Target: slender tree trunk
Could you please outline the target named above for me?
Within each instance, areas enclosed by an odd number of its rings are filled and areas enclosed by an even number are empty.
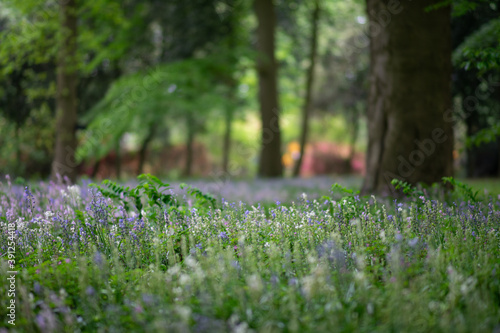
[[[498,154],[497,157],[498,161],[497,172],[497,177],[500,177],[500,137],[497,141],[497,150]]]
[[[257,33],[257,48],[258,54],[257,63],[257,67],[259,83],[259,99],[262,124],[261,143],[261,149],[259,162],[258,175],[262,177],[281,177],[283,172],[281,156],[281,135],[279,123],[279,108],[277,78],[277,66],[275,56],[275,27],[276,23],[275,8],[272,0],[255,0],[254,7],[258,22]]]
[[[57,70],[56,121],[56,138],[53,163],[52,164],[52,176],[54,179],[58,175],[69,178],[70,182],[75,182],[77,177],[77,164],[75,158],[75,152],[77,144],[75,133],[75,129],[77,120],[77,72],[76,49],[77,24],[76,9],[76,0],[67,0],[60,2],[60,17],[61,31],[63,38],[59,48]]]
[[[358,119],[359,115],[357,108],[355,111],[354,109],[354,115],[351,120],[352,124],[350,141],[349,146],[350,151],[349,152],[348,158],[346,162],[348,167],[348,171],[351,172],[352,170],[352,162],[354,158],[355,152],[355,145],[357,138],[359,130],[359,123]]]
[[[225,124],[225,129],[223,147],[223,157],[222,170],[224,174],[228,174],[228,169],[230,153],[231,139],[232,124],[233,118],[233,110],[231,106],[230,105],[226,111]]]
[[[139,160],[137,174],[139,175],[143,173],[144,166],[146,159],[147,150],[150,143],[154,137],[156,133],[157,126],[156,122],[149,127],[149,132],[142,144],[142,145],[139,152]]]
[[[366,0],[370,23],[370,85],[368,111],[368,130],[369,138],[367,156],[367,172],[363,187],[363,193],[377,192],[385,195],[394,190],[389,181],[396,178],[413,183],[422,182],[428,184],[441,181],[441,177],[453,175],[452,150],[454,145],[452,123],[445,120],[445,112],[451,108],[451,39],[450,6],[427,12],[426,8],[437,1],[429,0],[396,3],[388,0]]]
[[[92,172],[90,176],[91,179],[95,180],[96,177],[98,173],[101,162],[101,159],[97,159],[93,166]]]
[[[305,150],[305,146],[307,141],[309,122],[309,118],[312,96],[312,90],[314,79],[314,71],[317,53],[318,35],[318,27],[320,11],[320,7],[319,0],[314,0],[314,8],[312,14],[312,28],[310,40],[310,63],[307,71],[306,86],[306,93],[302,113],[302,124],[300,140],[300,152],[299,157],[294,166],[293,174],[294,178],[299,176]]]
[[[20,133],[20,129],[21,125],[20,124],[16,122],[15,135],[16,153],[17,165],[18,171],[17,169],[18,174],[22,173],[24,171],[23,169],[22,156],[21,146]]]
[[[122,165],[121,144],[121,135],[120,135],[116,143],[116,149],[115,168],[116,178],[118,181],[121,177]]]
[[[193,154],[194,146],[195,126],[193,122],[194,120],[192,116],[188,116],[187,119],[187,126],[186,157],[186,161],[185,168],[183,174],[184,177],[190,177],[192,174]]]

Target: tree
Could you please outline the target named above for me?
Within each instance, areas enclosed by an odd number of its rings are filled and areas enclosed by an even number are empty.
[[[368,131],[367,172],[363,187],[363,193],[377,192],[388,193],[391,179],[397,178],[413,183],[421,182],[429,184],[441,181],[442,176],[451,176],[453,172],[452,164],[453,136],[452,122],[447,121],[446,113],[451,107],[451,18],[449,6],[427,11],[428,7],[436,3],[432,0],[415,1],[403,3],[381,0],[367,0],[367,11],[369,15],[370,49],[371,56],[370,82],[368,114]]]
[[[281,135],[279,121],[279,111],[277,77],[277,66],[274,52],[275,50],[275,29],[276,21],[275,8],[272,0],[255,0],[254,7],[258,22],[257,33],[257,68],[259,84],[259,98],[261,119],[262,123],[261,144],[261,148],[258,171],[258,175],[262,177],[281,177],[283,173],[283,168],[281,158]]]
[[[74,158],[76,143],[75,131],[79,128],[76,115],[90,107],[100,99],[109,85],[109,79],[115,76],[116,71],[109,69],[109,64],[115,64],[117,59],[123,55],[130,44],[127,38],[133,28],[124,19],[122,7],[117,0],[99,0],[91,2],[76,1],[49,1],[29,0],[21,2],[10,1],[2,3],[0,19],[5,26],[0,32],[0,76],[7,77],[21,71],[27,73],[22,86],[26,105],[31,110],[29,120],[38,122],[38,118],[45,108],[50,108],[50,115],[56,114],[55,126],[50,126],[47,137],[56,136],[56,143],[46,150],[44,156],[52,156],[52,166],[48,166],[53,176],[58,173],[73,180],[76,176],[76,162]],[[40,166],[36,171],[43,169],[44,159]],[[83,103],[76,102],[83,99]],[[104,75],[107,79],[101,80]]]
[[[312,90],[314,78],[314,69],[316,61],[318,38],[318,24],[320,12],[320,7],[319,0],[315,0],[313,12],[312,12],[310,44],[310,54],[309,59],[310,63],[306,75],[306,88],[305,86],[306,93],[302,113],[302,124],[300,140],[300,152],[298,160],[294,166],[293,175],[295,177],[299,176],[306,144],[309,124],[309,118],[312,96]]]
[[[77,69],[76,49],[77,27],[77,8],[75,0],[68,0],[60,3],[60,19],[62,40],[59,49],[57,64],[56,126],[56,139],[53,164],[52,165],[52,177],[60,176],[67,177],[73,182],[77,179],[77,164],[75,160],[75,154],[77,143],[75,133],[77,121],[77,80],[78,76]]]
[[[498,89],[500,60],[500,21],[497,8],[491,7],[489,3],[479,3],[473,7],[457,12],[456,6],[453,11],[452,30],[453,34],[452,45],[454,49],[452,60],[454,65],[453,78],[453,92],[455,100],[460,102],[454,111],[455,120],[465,125],[467,140],[465,168],[467,177],[489,177],[500,176],[500,141],[494,125],[499,123],[500,117],[500,93]]]

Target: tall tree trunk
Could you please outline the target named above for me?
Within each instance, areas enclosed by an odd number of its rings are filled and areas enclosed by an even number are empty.
[[[234,110],[233,112],[232,106],[228,106],[226,110],[225,119],[225,129],[223,147],[223,153],[222,170],[225,176],[228,172],[228,169],[230,153],[231,137],[232,126],[233,116]]]
[[[121,177],[122,164],[121,145],[121,135],[120,135],[117,140],[116,145],[116,149],[115,168],[116,178],[118,181]]]
[[[91,179],[95,180],[96,177],[98,173],[100,165],[101,165],[101,159],[97,159],[94,164],[93,167],[90,177]]]
[[[451,108],[451,39],[450,6],[428,12],[424,9],[437,2],[432,0],[427,0],[398,3],[387,0],[367,0],[367,9],[370,22],[370,59],[371,63],[368,114],[368,131],[367,172],[363,187],[363,193],[377,192],[385,195],[394,189],[389,182],[395,177],[413,184],[420,182],[428,184],[441,181],[441,177],[453,175],[453,136],[452,123],[445,120],[445,112]]]
[[[311,105],[312,94],[312,90],[314,79],[314,70],[316,61],[318,38],[318,27],[320,11],[320,7],[319,0],[314,0],[314,8],[312,14],[312,28],[310,40],[310,63],[307,71],[306,86],[306,93],[302,113],[302,124],[300,140],[300,153],[297,161],[294,166],[293,175],[295,177],[299,176],[305,150],[307,139],[309,123],[309,117]]]
[[[57,65],[57,89],[56,102],[57,106],[56,117],[56,140],[54,152],[54,159],[52,163],[52,178],[56,178],[57,174],[63,177],[68,177],[71,182],[75,182],[77,175],[77,164],[75,159],[76,141],[75,131],[77,116],[77,100],[76,89],[77,83],[76,46],[77,24],[75,0],[67,0],[60,3],[60,17],[61,31],[63,38],[59,49]]]
[[[139,160],[137,174],[139,175],[143,173],[144,166],[146,158],[147,150],[150,143],[154,137],[156,133],[157,125],[158,124],[154,123],[149,127],[149,132],[142,144],[139,153]]]
[[[354,158],[355,152],[355,146],[358,135],[359,129],[359,122],[358,120],[359,114],[358,110],[356,106],[354,106],[352,114],[353,114],[352,118],[350,120],[351,122],[350,127],[351,125],[349,148],[350,149],[348,157],[346,163],[348,168],[347,169],[350,173],[352,170],[352,162]]]
[[[259,99],[262,124],[261,145],[261,149],[259,162],[258,175],[262,177],[281,177],[283,172],[281,156],[281,135],[279,123],[279,111],[277,77],[277,66],[274,52],[275,50],[275,27],[276,23],[275,8],[272,0],[255,0],[254,7],[258,22],[257,33],[257,48],[258,54],[257,63],[257,67],[259,83]]]
[[[184,177],[190,177],[192,174],[193,154],[194,146],[195,126],[193,117],[190,114],[187,118],[187,124],[186,157],[186,161],[185,168],[183,174]]]
[[[21,138],[20,140],[20,129],[21,125],[20,124],[16,122],[15,133],[16,154],[17,164],[17,169],[18,175],[19,175],[24,172],[23,167],[24,165],[22,161]]]
[[[500,138],[498,138],[497,141],[497,154],[498,152],[497,159],[497,177],[500,177]]]
[[[57,70],[56,121],[56,138],[53,163],[52,164],[52,176],[54,179],[58,175],[64,177],[68,177],[71,182],[75,182],[77,177],[77,164],[75,158],[75,152],[77,144],[75,133],[75,129],[77,120],[77,75],[76,44],[77,28],[76,5],[75,0],[68,0],[60,2],[60,17],[61,31],[63,38],[59,48]]]

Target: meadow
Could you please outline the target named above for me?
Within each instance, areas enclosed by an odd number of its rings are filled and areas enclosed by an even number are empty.
[[[444,194],[436,188],[419,189],[400,183],[405,195],[396,199],[362,196],[342,185],[333,185],[325,178],[305,183],[271,184],[268,191],[248,195],[264,184],[226,183],[212,197],[200,183],[194,188],[181,183],[169,185],[150,175],[144,175],[127,187],[114,183],[67,185],[62,182],[41,182],[23,186],[6,179],[0,183],[0,311],[0,332],[474,332],[498,332],[500,328],[500,195],[484,193],[454,180],[455,190]],[[9,271],[15,271],[15,298],[10,293]],[[15,326],[9,323],[10,305],[15,299]]]

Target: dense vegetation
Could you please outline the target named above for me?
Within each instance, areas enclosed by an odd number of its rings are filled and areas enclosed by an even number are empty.
[[[498,328],[500,316],[500,198],[483,195],[452,179],[458,193],[440,193],[437,188],[417,189],[401,182],[394,182],[407,196],[394,201],[362,196],[335,184],[329,197],[311,200],[304,193],[291,204],[252,205],[218,199],[187,186],[185,194],[175,195],[172,188],[155,177],[144,175],[135,186],[126,187],[110,182],[95,186],[42,183],[23,188],[6,181],[0,187],[1,270],[4,277],[10,269],[7,261],[8,225],[15,223],[18,310],[15,328],[9,327],[10,332],[40,331],[45,332],[68,331],[105,332],[143,331],[154,332],[280,332],[383,331],[440,332],[491,331]],[[0,316],[6,317],[8,285],[3,282],[0,286]]]

